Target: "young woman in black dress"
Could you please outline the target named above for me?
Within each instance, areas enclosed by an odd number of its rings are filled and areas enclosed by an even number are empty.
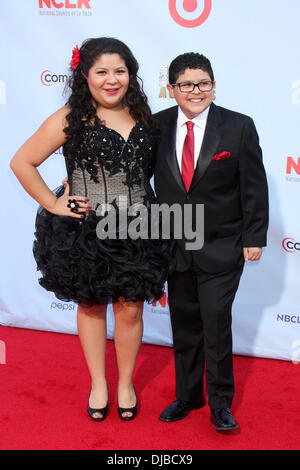
[[[120,197],[128,202],[128,206],[141,204],[148,209],[155,200],[149,181],[152,174],[152,161],[155,150],[156,136],[147,99],[137,78],[138,64],[128,47],[119,40],[112,38],[87,39],[79,49],[75,47],[71,63],[70,96],[66,105],[48,118],[35,133],[22,146],[11,160],[11,168],[25,189],[40,205],[36,221],[34,255],[42,277],[39,281],[44,288],[55,293],[60,300],[78,302],[77,322],[79,336],[91,377],[91,388],[87,410],[92,419],[101,421],[105,418],[108,408],[108,391],[105,372],[106,328],[106,307],[109,302],[113,303],[115,322],[114,336],[119,376],[118,387],[118,408],[121,419],[129,420],[135,417],[137,410],[137,401],[133,383],[133,375],[143,332],[142,314],[144,300],[149,302],[162,296],[172,257],[170,242],[159,239],[133,239],[115,236],[105,239],[97,234],[97,225],[103,216],[96,210],[104,204],[111,204],[118,213]],[[62,145],[68,177],[64,187],[54,194],[47,186],[36,168]]]

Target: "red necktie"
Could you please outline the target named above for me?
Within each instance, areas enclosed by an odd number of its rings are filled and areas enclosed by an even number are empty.
[[[184,142],[182,156],[182,163],[181,168],[183,181],[187,192],[188,192],[194,173],[194,134],[193,129],[194,123],[191,121],[186,122],[187,128],[187,134]]]

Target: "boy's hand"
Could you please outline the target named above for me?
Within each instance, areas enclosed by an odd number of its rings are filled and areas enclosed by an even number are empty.
[[[243,252],[245,261],[255,261],[260,259],[262,255],[262,248],[258,247],[249,247],[247,248],[243,248]]]

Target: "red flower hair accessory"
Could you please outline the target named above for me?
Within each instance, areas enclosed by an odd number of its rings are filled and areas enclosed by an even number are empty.
[[[78,66],[80,62],[80,54],[77,44],[73,49],[72,54],[72,58],[70,62],[70,65],[73,70],[75,70]]]

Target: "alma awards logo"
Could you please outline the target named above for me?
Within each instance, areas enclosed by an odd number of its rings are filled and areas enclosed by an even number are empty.
[[[169,0],[169,7],[170,13],[175,22],[184,27],[188,28],[192,28],[196,27],[200,25],[206,21],[211,11],[212,4],[212,0]]]

